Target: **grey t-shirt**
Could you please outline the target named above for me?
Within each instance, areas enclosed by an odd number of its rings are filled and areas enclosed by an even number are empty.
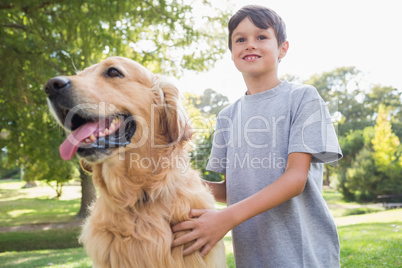
[[[312,154],[312,160],[305,189],[300,195],[235,227],[232,231],[236,267],[282,267],[340,267],[340,250],[337,230],[332,217],[322,197],[323,163],[338,161],[342,155],[328,109],[315,88],[311,86],[294,84],[284,81],[279,86],[264,92],[252,95],[246,95],[231,105],[222,110],[218,116],[212,151],[207,167],[208,170],[226,174],[227,205],[232,205],[254,194],[270,184],[284,173],[289,153],[302,152]]]

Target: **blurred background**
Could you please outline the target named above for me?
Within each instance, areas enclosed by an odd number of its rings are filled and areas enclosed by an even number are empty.
[[[234,67],[227,45],[227,23],[231,15],[245,4],[257,4],[271,7],[285,20],[290,48],[279,68],[280,77],[296,83],[305,83],[315,86],[328,105],[336,127],[344,158],[335,166],[325,166],[323,195],[340,229],[342,265],[346,267],[397,267],[402,265],[401,237],[402,207],[402,131],[401,100],[402,84],[400,63],[402,59],[402,35],[398,33],[402,22],[398,0],[280,1],[218,0],[214,1],[190,0],[135,0],[119,1],[97,0],[0,0],[0,134],[0,267],[90,267],[90,261],[77,241],[80,220],[86,217],[86,208],[97,196],[89,175],[81,170],[77,157],[70,161],[63,161],[58,154],[58,148],[66,136],[49,113],[43,89],[47,79],[59,75],[71,75],[110,56],[124,56],[139,62],[154,72],[170,77],[182,93],[185,106],[196,132],[192,145],[191,163],[207,180],[218,181],[223,177],[205,170],[212,142],[216,116],[219,111],[242,96],[246,90],[241,74]],[[229,267],[234,267],[230,235],[225,239]]]

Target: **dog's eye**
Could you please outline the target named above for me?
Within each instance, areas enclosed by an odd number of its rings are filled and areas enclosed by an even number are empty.
[[[125,76],[119,71],[119,70],[114,67],[110,67],[112,68],[107,69],[105,73],[105,76],[108,77],[112,78],[119,77],[121,78]]]

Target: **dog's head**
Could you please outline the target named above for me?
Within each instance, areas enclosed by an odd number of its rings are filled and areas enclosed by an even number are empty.
[[[56,119],[70,134],[60,147],[60,154],[65,161],[71,159],[75,153],[89,162],[101,162],[108,157],[143,147],[169,147],[191,138],[192,132],[185,113],[180,104],[179,92],[173,85],[163,78],[154,74],[138,63],[122,57],[112,57],[88,68],[74,76],[56,77],[49,80],[46,85],[45,89],[50,110]]]

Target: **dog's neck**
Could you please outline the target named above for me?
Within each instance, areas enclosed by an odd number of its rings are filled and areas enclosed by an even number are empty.
[[[137,206],[152,202],[160,198],[158,189],[165,186],[166,182],[170,180],[174,185],[174,178],[179,176],[171,176],[168,174],[182,174],[186,172],[189,167],[188,155],[182,151],[178,152],[176,148],[172,148],[157,151],[153,150],[151,155],[149,153],[144,157],[140,157],[135,153],[130,155],[126,155],[125,159],[113,158],[104,163],[93,165],[93,179],[95,184],[99,189],[102,198],[108,198],[107,202],[111,208],[124,208],[132,210]],[[173,197],[176,193],[170,193]],[[123,209],[121,213],[127,213]]]

